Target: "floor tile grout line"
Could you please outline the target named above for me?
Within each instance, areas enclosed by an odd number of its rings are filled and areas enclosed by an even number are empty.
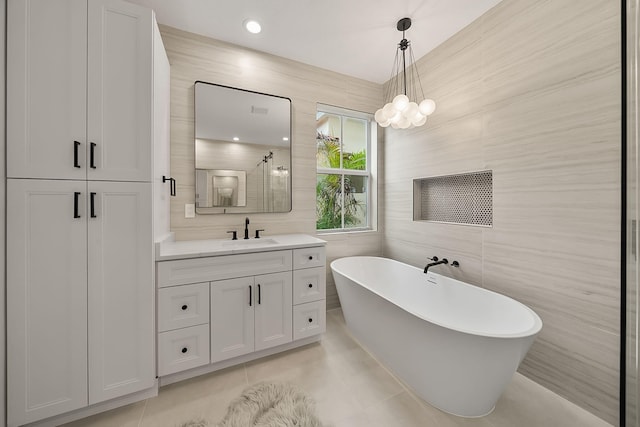
[[[373,402],[366,406],[363,405],[362,410],[367,411],[383,403],[387,402],[404,393],[407,391],[403,389],[395,393]]]
[[[145,399],[143,408],[138,422],[138,427],[142,427],[142,424],[146,410],[149,398],[147,399]],[[158,389],[158,393],[159,395],[159,391]]]

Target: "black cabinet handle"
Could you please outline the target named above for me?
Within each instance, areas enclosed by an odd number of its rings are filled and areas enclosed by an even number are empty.
[[[76,168],[80,168],[79,160],[78,149],[81,144],[79,141],[74,141],[74,167]]]
[[[95,162],[94,153],[96,145],[96,143],[91,142],[90,145],[90,168],[95,169],[96,169]]]
[[[249,289],[249,305],[251,308],[252,304],[252,287],[250,284]]]
[[[308,258],[309,260],[313,260],[313,256],[310,255]]]
[[[90,195],[90,216],[91,218],[95,218],[97,217],[95,214],[95,198],[96,194],[95,192],[91,192]]]
[[[74,192],[74,218],[76,218],[76,219],[81,217],[78,210],[79,210],[79,197],[81,193],[79,192]]]
[[[184,312],[185,309],[186,311],[188,307],[185,303],[184,306],[183,304],[181,308]]]
[[[312,288],[313,286],[312,282],[311,284],[310,282],[308,285],[309,288]]]
[[[183,347],[181,351],[183,354],[186,353],[187,353],[188,349],[187,347]]]
[[[258,289],[258,304],[261,304],[261,285],[259,284],[257,285]]]
[[[313,321],[312,317],[311,319],[310,317],[308,320],[309,323],[312,323]]]

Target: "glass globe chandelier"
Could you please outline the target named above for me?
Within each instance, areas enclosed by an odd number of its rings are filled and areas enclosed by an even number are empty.
[[[433,100],[425,98],[415,63],[410,41],[405,38],[405,31],[410,28],[412,22],[410,18],[403,18],[397,22],[397,29],[403,33],[403,37],[398,45],[391,74],[385,93],[386,104],[375,112],[375,120],[382,127],[390,126],[395,129],[404,129],[421,126],[425,124],[428,116],[435,111],[436,105]],[[407,58],[409,62],[409,70],[407,70]]]

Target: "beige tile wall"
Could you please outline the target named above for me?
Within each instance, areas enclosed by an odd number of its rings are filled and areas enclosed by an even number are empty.
[[[300,233],[315,235],[315,188],[316,178],[315,151],[315,126],[316,102],[367,112],[374,112],[382,102],[382,89],[380,85],[275,56],[204,37],[161,25],[161,32],[171,65],[171,174],[177,181],[177,196],[171,199],[171,228],[178,240],[227,238],[226,230],[243,230],[245,214],[217,215],[198,215],[193,219],[184,219],[184,204],[194,202],[195,183],[194,164],[194,82],[198,80],[288,97],[292,99],[292,175],[293,205],[292,212],[283,214],[250,214],[251,230],[257,228],[266,229],[265,235]],[[327,241],[327,262],[345,255],[362,254],[380,255],[382,251],[382,232],[359,233],[319,236]],[[332,277],[328,273],[327,288],[327,308],[337,307],[338,301]]]
[[[557,0],[549,1],[505,0],[418,62],[423,88],[437,103],[437,110],[424,127],[411,130],[386,132],[384,255],[421,267],[433,255],[459,260],[461,269],[439,266],[437,271],[512,296],[533,308],[543,319],[544,327],[519,371],[615,425],[618,418],[620,271],[620,162],[621,158],[620,35],[620,3],[608,0]],[[494,227],[484,228],[412,221],[412,179],[487,169],[493,170],[494,192]]]

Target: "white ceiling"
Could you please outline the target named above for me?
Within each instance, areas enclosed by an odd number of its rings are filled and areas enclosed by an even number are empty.
[[[323,68],[383,84],[390,77],[395,51],[402,34],[396,28],[397,21],[404,17],[410,17],[414,23],[405,35],[412,43],[415,58],[418,59],[473,21],[502,0],[129,0],[156,10],[158,23],[273,54]],[[257,19],[262,24],[262,32],[256,36],[244,30],[242,23],[247,18]]]

